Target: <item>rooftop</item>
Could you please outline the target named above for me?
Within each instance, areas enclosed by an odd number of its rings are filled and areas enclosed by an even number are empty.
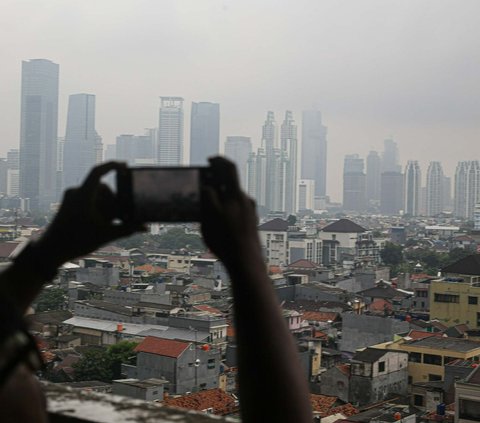
[[[441,269],[442,273],[450,273],[467,275],[480,276],[480,254],[473,254],[459,260],[456,262]]]
[[[327,232],[348,233],[361,233],[366,231],[366,229],[352,221],[348,219],[341,219],[326,226],[322,229],[322,232]]]
[[[135,348],[135,352],[142,352],[147,353],[174,358],[177,358],[189,347],[190,343],[179,341],[159,338],[148,336]]]
[[[369,347],[365,349],[356,353],[355,354],[352,358],[353,361],[358,361],[370,363],[373,363],[377,361],[387,353],[389,352],[389,350],[372,348]]]
[[[218,388],[214,389],[204,390],[190,394],[181,396],[176,398],[168,397],[162,403],[170,407],[175,407],[188,409],[198,411],[203,411],[209,409],[213,409],[212,414],[219,415],[227,415],[238,411],[238,405],[236,400],[230,395],[224,391]]]
[[[434,337],[431,337],[415,340],[405,343],[405,345],[423,348],[431,348],[438,349],[455,351],[460,352],[468,352],[476,349],[480,349],[480,342],[471,341],[471,340],[453,338],[432,336]]]
[[[276,218],[267,222],[266,222],[258,227],[259,232],[260,231],[276,231],[285,232],[288,230],[289,224],[288,222],[280,218]]]

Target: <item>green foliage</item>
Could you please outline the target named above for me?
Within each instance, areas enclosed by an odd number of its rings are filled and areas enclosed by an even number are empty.
[[[392,266],[396,266],[403,262],[403,248],[399,245],[387,241],[384,248],[381,252],[381,257],[383,262],[387,265]]]
[[[136,356],[134,349],[139,343],[128,341],[122,341],[117,344],[112,345],[105,349],[94,349],[87,351],[79,361],[73,365],[75,372],[75,381],[98,380],[106,382],[111,382],[112,380],[121,378],[121,363],[132,364],[135,362]]]
[[[167,232],[157,237],[156,243],[159,248],[164,248],[168,249],[175,250],[186,248],[190,250],[206,250],[202,240],[198,235],[192,234],[187,234],[183,228],[172,228]]]
[[[63,309],[66,299],[65,293],[63,289],[55,287],[50,288],[46,288],[40,293],[35,302],[36,304],[35,308],[36,312],[50,311]]]
[[[287,218],[287,223],[288,221],[289,226],[293,226],[295,225],[297,221],[297,217],[294,215],[290,214]]]

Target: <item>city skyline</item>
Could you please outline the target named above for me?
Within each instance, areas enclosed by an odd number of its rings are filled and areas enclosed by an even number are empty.
[[[185,2],[162,5],[149,1],[141,5],[106,0],[96,7],[94,14],[86,5],[60,3],[47,0],[41,4],[30,1],[10,4],[0,18],[3,27],[15,41],[3,40],[1,49],[7,59],[0,71],[1,86],[0,107],[4,120],[0,134],[2,154],[18,146],[20,99],[20,61],[30,58],[48,58],[62,66],[59,105],[59,135],[65,132],[68,95],[80,92],[95,93],[97,100],[97,129],[105,144],[113,144],[119,134],[142,134],[144,129],[157,126],[159,95],[182,95],[186,101],[209,101],[222,104],[221,146],[228,135],[249,136],[255,149],[260,143],[260,129],[265,110],[292,110],[298,121],[303,110],[318,108],[328,129],[329,158],[338,164],[328,170],[328,193],[336,200],[341,198],[342,157],[353,151],[365,156],[371,150],[381,150],[383,140],[391,135],[399,145],[402,165],[413,156],[425,168],[431,160],[442,161],[445,174],[453,176],[457,161],[467,160],[479,137],[480,89],[477,78],[480,69],[479,42],[480,36],[476,18],[480,10],[479,2],[467,0],[458,5],[444,0],[406,1],[397,3],[369,0],[347,3],[349,7],[333,2],[306,1],[300,6],[267,0],[261,3],[225,1]],[[32,22],[21,29],[15,22]],[[186,119],[185,129],[187,134],[190,122]]]

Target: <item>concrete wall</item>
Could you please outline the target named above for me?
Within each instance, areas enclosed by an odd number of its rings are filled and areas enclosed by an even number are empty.
[[[349,402],[349,377],[338,369],[337,367],[332,367],[325,372],[321,374],[320,393],[324,395],[336,396],[340,399],[345,402]]]
[[[354,352],[358,349],[393,340],[394,334],[409,331],[409,323],[390,318],[365,315],[358,315],[350,313],[342,313],[342,338],[340,342],[340,350],[347,352]]]

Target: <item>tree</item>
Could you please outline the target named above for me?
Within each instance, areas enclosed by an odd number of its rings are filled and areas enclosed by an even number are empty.
[[[36,300],[36,304],[35,311],[38,312],[48,311],[59,310],[63,309],[66,299],[65,293],[63,289],[56,287],[49,288],[45,288],[39,295]]]
[[[290,214],[287,218],[287,223],[288,221],[289,226],[293,226],[295,225],[297,221],[297,217],[294,215]]]
[[[107,382],[111,382],[112,380],[121,378],[121,364],[133,364],[136,359],[136,355],[134,349],[139,343],[128,341],[122,341],[105,349],[96,349],[88,350],[78,362],[73,365],[75,372],[75,381],[94,380],[98,380]]]
[[[396,266],[403,262],[403,248],[399,245],[390,242],[386,242],[384,249],[380,252],[381,256],[383,262],[387,265],[392,266]]]
[[[185,248],[192,250],[206,250],[202,240],[198,235],[192,234],[186,234],[184,228],[173,228],[168,231],[164,234],[157,237],[157,244],[158,248],[164,248],[174,250]]]

